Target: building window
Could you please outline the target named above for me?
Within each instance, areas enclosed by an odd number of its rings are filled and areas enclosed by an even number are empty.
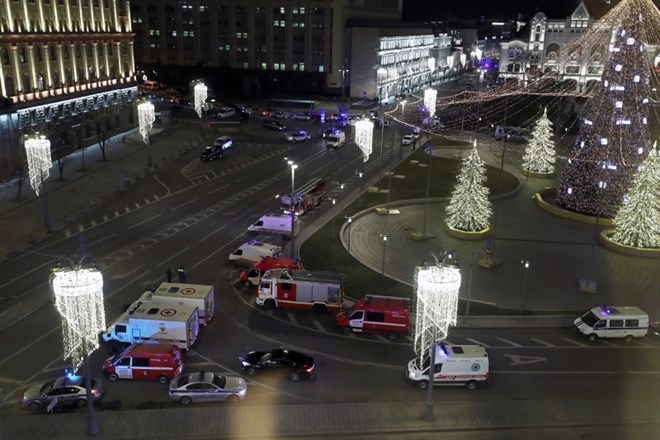
[[[323,65],[319,65],[318,68],[318,72],[322,73],[325,72],[324,66]]]

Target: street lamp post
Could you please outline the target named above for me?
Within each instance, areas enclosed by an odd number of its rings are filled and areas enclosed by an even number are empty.
[[[350,71],[344,66],[342,66],[340,70],[342,77],[342,102],[346,101],[345,100],[345,74]]]
[[[384,128],[385,122],[383,116],[381,123],[381,134],[380,147],[379,168],[379,172],[378,187],[380,193],[381,182],[382,178],[382,164],[383,150],[384,132]]]
[[[332,221],[332,237],[334,237],[335,224],[336,210],[336,199],[333,198],[332,201],[333,210]]]
[[[295,198],[295,170],[297,169],[298,165],[293,162],[292,160],[288,160],[287,162],[291,169],[291,204],[290,208],[291,214],[291,245],[290,258],[295,259],[295,208],[296,203]]]
[[[522,314],[524,310],[527,283],[528,269],[531,263],[527,260],[521,260],[521,264],[523,265],[524,269],[523,288],[522,286],[521,298],[520,309],[519,313]]]
[[[381,67],[377,69],[377,87],[379,87],[378,91],[379,101],[379,106],[383,107],[384,105],[384,98],[383,94],[384,94],[383,86],[385,77],[387,73],[387,71],[382,67]]]
[[[351,244],[351,228],[352,222],[353,220],[351,216],[348,216],[347,219],[348,224],[347,228],[348,232],[348,244],[347,249],[348,247],[347,260],[348,260],[350,256]]]
[[[401,115],[403,118],[405,110],[406,100],[404,100],[400,103],[402,104],[402,110]]]
[[[382,260],[381,277],[384,281],[385,260],[386,258],[386,245],[388,236],[384,234],[381,235],[383,242],[383,251]]]
[[[345,185],[342,183],[340,186],[340,214],[343,214],[343,194]]]
[[[362,194],[364,190],[364,183],[363,178],[364,174],[363,172],[359,172],[357,173],[360,181],[360,185],[359,202],[359,208],[361,208],[361,200]]]
[[[427,214],[428,208],[428,202],[429,196],[431,175],[432,157],[433,149],[430,143],[426,149],[426,152],[429,157],[429,161],[427,169],[427,182],[425,198],[424,216],[423,225],[423,229],[422,233],[423,237],[426,237]]]

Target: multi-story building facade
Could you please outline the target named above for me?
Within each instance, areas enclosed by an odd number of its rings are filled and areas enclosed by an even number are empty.
[[[96,137],[99,121],[95,116],[103,113],[105,128],[111,133],[132,124],[132,111],[127,111],[137,94],[129,5],[128,0],[1,0],[0,5],[0,91],[2,98],[0,105],[0,136],[3,140],[0,150],[1,161],[20,162],[20,147],[23,136],[38,133],[59,140],[50,144],[62,154],[90,144]]]
[[[136,34],[135,48],[138,67],[144,70],[147,78],[169,82],[185,83],[190,79],[181,75],[200,74],[201,68],[218,74],[205,80],[214,87],[245,85],[245,78],[253,78],[264,87],[275,89],[330,91],[340,94],[350,75],[352,62],[347,55],[346,22],[356,19],[401,21],[402,0],[131,0],[132,24]]]

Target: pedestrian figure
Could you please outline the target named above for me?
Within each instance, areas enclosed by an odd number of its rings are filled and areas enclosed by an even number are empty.
[[[186,274],[184,269],[181,265],[178,269],[178,278],[180,283],[185,283],[186,281]]]
[[[166,272],[167,282],[170,283],[172,282],[172,271],[169,267]]]
[[[412,150],[415,150],[417,141],[417,139],[413,139],[412,148]]]

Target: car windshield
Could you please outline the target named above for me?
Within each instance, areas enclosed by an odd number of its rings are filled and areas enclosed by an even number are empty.
[[[220,375],[214,375],[213,378],[213,384],[222,389],[224,389],[227,381],[225,377]]]
[[[593,312],[589,311],[589,312],[585,313],[582,317],[583,322],[589,326],[592,327],[599,321],[599,319]]]
[[[178,387],[181,387],[187,385],[189,382],[190,384],[190,375],[186,375],[178,378],[177,382],[176,382]]]
[[[47,382],[42,386],[40,390],[40,394],[43,394],[52,389],[54,384],[55,380],[53,380],[48,382]]]
[[[261,363],[268,362],[272,357],[272,353],[266,353],[260,358],[259,363]]]

